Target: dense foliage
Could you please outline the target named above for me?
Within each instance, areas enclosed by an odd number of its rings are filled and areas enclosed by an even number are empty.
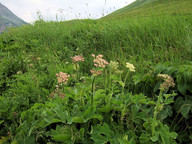
[[[26,144],[45,143],[53,144],[58,143],[81,143],[86,144],[95,143],[100,144],[104,143],[119,144],[149,144],[156,143],[160,144],[179,143],[192,143],[192,121],[191,123],[192,112],[192,15],[165,15],[163,16],[143,17],[109,21],[95,20],[80,20],[65,22],[45,22],[42,20],[36,21],[34,24],[12,29],[0,36],[0,139],[0,143]]]

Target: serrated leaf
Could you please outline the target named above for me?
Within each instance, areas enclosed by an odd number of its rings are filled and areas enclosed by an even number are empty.
[[[93,130],[91,135],[91,139],[93,139],[96,144],[104,144],[108,142],[110,142],[111,138],[112,140],[114,136],[114,133],[105,122],[102,126],[100,125],[96,125],[98,126],[93,127]]]
[[[99,99],[105,97],[105,93],[104,95],[105,90],[104,89],[100,89],[96,91],[94,95],[94,101],[95,101]]]
[[[97,120],[102,121],[103,117],[101,115],[94,113],[96,112],[96,108],[95,107],[92,109],[90,108],[92,107],[89,108],[85,111],[83,115],[84,121],[85,122],[86,122],[91,119],[99,119]]]
[[[53,140],[67,143],[71,143],[72,142],[71,137],[72,137],[71,130],[69,127],[63,127],[58,125],[56,128],[56,130],[50,129],[52,130],[46,133],[47,135],[52,137]]]

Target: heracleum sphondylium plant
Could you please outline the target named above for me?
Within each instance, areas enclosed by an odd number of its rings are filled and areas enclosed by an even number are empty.
[[[122,73],[123,73],[123,70],[120,70],[119,67],[119,63],[116,61],[110,61],[108,68],[107,70],[106,68],[105,75],[106,75],[105,78],[105,91],[107,96],[108,94],[107,99],[107,103],[110,108],[111,99],[114,92],[114,88],[117,82],[118,83],[119,83],[121,86],[123,82],[122,82],[120,78]]]
[[[79,81],[79,63],[80,61],[84,61],[84,57],[81,55],[77,55],[73,57],[71,57],[73,61],[74,67],[73,68],[76,72],[76,81]]]
[[[169,90],[169,87],[173,87],[175,86],[174,79],[170,76],[166,74],[158,74],[158,77],[164,80],[165,81],[161,84],[160,85],[159,90],[160,88],[160,91],[156,105],[155,109],[154,110],[153,116],[152,127],[152,136],[156,135],[155,134],[156,121],[158,113],[163,109],[164,104],[165,104],[169,104],[173,102],[174,101],[170,101],[167,103],[166,102],[167,99],[172,96],[173,98],[176,94],[175,93],[171,94],[165,96],[165,100],[163,100],[164,90],[165,92],[168,88]]]
[[[66,85],[69,79],[67,79],[71,76],[70,75],[66,73],[61,72],[58,74],[56,73],[58,83],[59,84],[55,86],[58,88],[60,88],[61,87],[63,91],[64,96],[65,94],[64,89],[64,85]]]
[[[93,102],[94,92],[95,78],[103,73],[103,71],[105,68],[109,63],[104,59],[103,60],[103,55],[100,54],[96,56],[93,54],[92,55],[93,59],[94,57],[93,61],[95,68],[94,68],[91,70],[89,71],[91,72],[93,77],[92,85],[92,89],[91,102],[91,106],[93,110]]]
[[[135,66],[132,64],[128,62],[126,62],[126,66],[129,70],[126,75],[124,81],[125,82],[122,82],[121,86],[122,84],[122,102],[124,102],[124,96],[125,86],[127,79],[128,75],[130,74],[129,71],[131,72],[135,72]]]

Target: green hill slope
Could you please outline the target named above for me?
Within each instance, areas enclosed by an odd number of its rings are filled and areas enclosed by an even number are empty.
[[[190,14],[192,11],[192,1],[190,0],[136,0],[136,1],[129,5],[110,14],[103,18],[101,19],[110,18],[114,18],[133,17],[144,16],[155,15],[170,14],[172,15],[177,14]]]

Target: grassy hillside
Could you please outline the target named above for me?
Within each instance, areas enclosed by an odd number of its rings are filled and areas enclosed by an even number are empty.
[[[162,15],[167,14],[171,15],[180,14],[191,14],[192,10],[192,5],[191,0],[136,0],[136,1],[129,5],[110,14],[103,18],[103,19],[112,18],[118,18],[120,19],[128,17],[135,17],[142,16],[147,17],[145,16]]]
[[[87,144],[94,143],[99,144],[103,143],[122,144],[126,143],[135,144],[139,143],[146,144],[192,143],[192,125],[191,121],[192,117],[192,15],[191,11],[182,14],[173,8],[174,15],[168,7],[160,7],[166,10],[159,14],[159,9],[152,15],[143,12],[145,6],[149,4],[155,6],[165,6],[167,1],[160,0],[149,3],[147,2],[138,1],[130,5],[128,10],[120,10],[113,14],[98,20],[76,20],[64,22],[45,22],[42,20],[37,21],[32,25],[27,25],[17,28],[12,28],[7,32],[0,36],[0,139],[0,143],[47,143],[51,144],[60,143],[74,143]],[[138,15],[130,16],[131,11],[137,9]],[[180,0],[180,7],[189,2]],[[122,14],[122,20],[118,15]]]

